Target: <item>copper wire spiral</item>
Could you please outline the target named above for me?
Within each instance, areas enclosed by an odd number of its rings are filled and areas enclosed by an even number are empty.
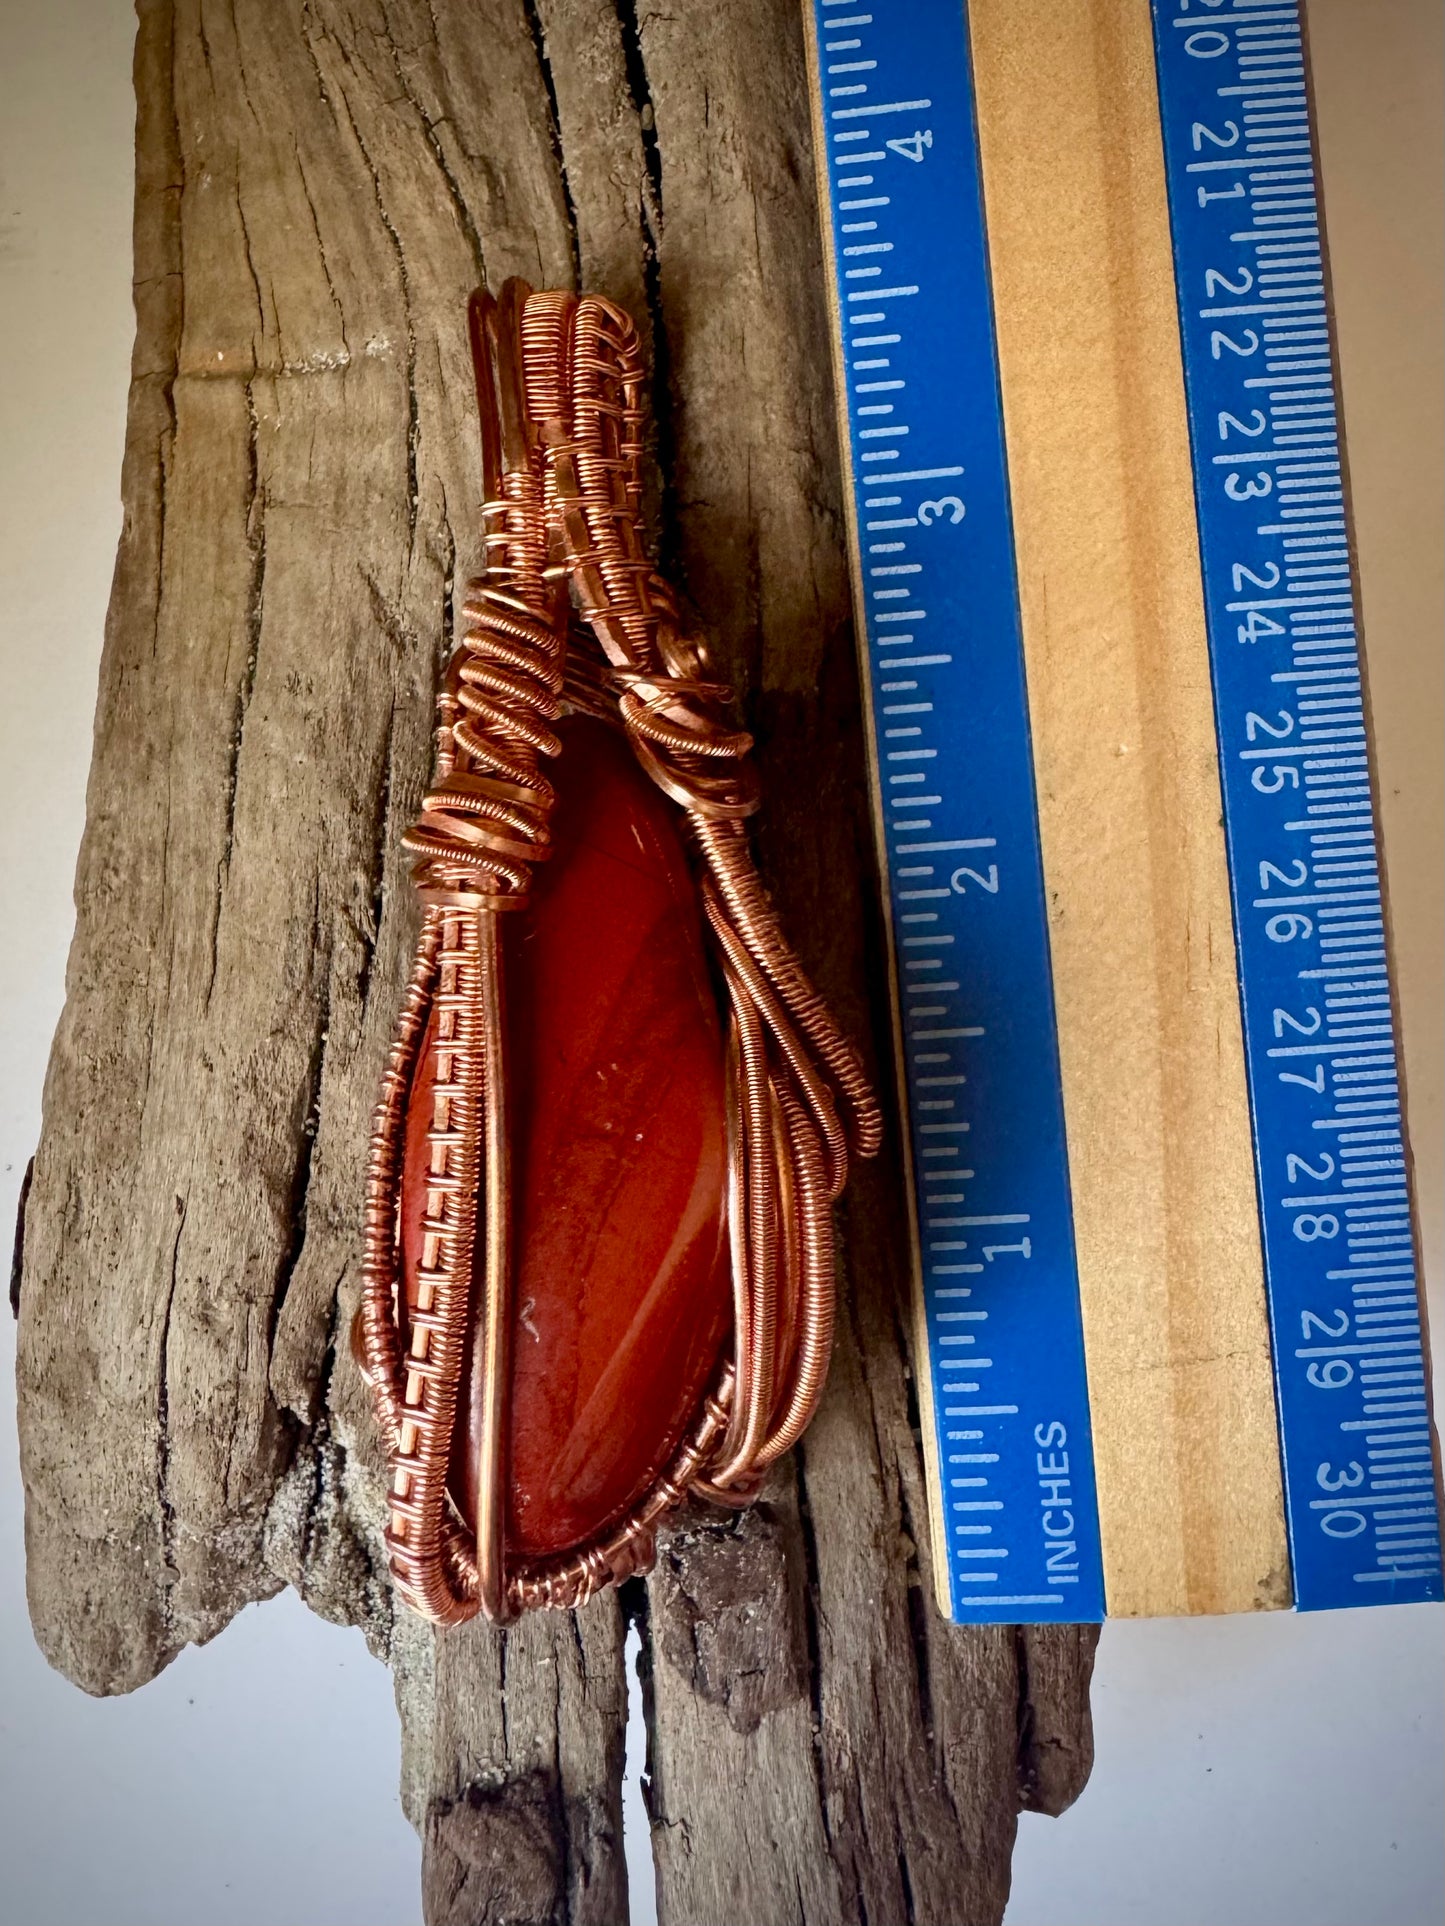
[[[387,1547],[400,1593],[415,1609],[440,1622],[574,1603],[652,1562],[657,1522],[693,1492],[730,1505],[745,1502],[809,1423],[826,1378],[835,1310],[832,1204],[843,1188],[849,1156],[877,1150],[882,1122],[861,1066],[788,947],[753,864],[744,823],[760,800],[749,736],[726,720],[729,691],[708,677],[704,645],[683,633],[675,599],[646,554],[641,523],[645,375],[634,325],[614,304],[507,284],[499,304],[479,292],[471,308],[487,497],[483,511],[487,569],[464,604],[468,625],[438,695],[437,778],[406,841],[425,910],[419,947],[373,1126],[359,1342],[393,1468]],[[546,1567],[507,1566],[503,1548],[510,1210],[501,966],[495,913],[523,907],[533,865],[548,856],[553,790],[539,763],[561,748],[550,726],[567,707],[620,722],[643,769],[682,810],[701,867],[704,911],[728,1005],[729,1226],[735,1315],[732,1354],[673,1463],[628,1515],[597,1541]],[[437,1080],[417,1309],[404,1317],[397,1267],[401,1154],[408,1094],[424,1048]],[[446,1489],[467,1333],[474,1323],[484,1400],[477,1533],[469,1533]],[[471,1285],[478,1234],[486,1257],[480,1320]]]

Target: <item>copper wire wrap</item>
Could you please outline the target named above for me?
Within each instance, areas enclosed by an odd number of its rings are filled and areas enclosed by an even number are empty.
[[[398,1590],[409,1606],[438,1623],[579,1604],[600,1587],[651,1566],[658,1523],[692,1493],[729,1505],[744,1504],[809,1423],[826,1379],[834,1321],[835,1267],[831,1207],[845,1184],[849,1156],[876,1152],[882,1121],[861,1066],[788,947],[752,861],[745,823],[760,801],[749,737],[726,718],[731,692],[708,677],[704,644],[684,633],[675,599],[647,556],[641,522],[645,374],[632,320],[606,299],[533,291],[513,280],[497,302],[479,290],[469,312],[482,432],[486,568],[465,601],[466,628],[439,691],[435,780],[405,841],[424,908],[419,946],[372,1127],[358,1347],[392,1465],[386,1545]],[[727,1001],[728,1215],[735,1313],[732,1352],[674,1461],[625,1518],[591,1543],[544,1566],[507,1562],[504,1539],[512,1252],[503,975],[497,915],[525,908],[533,866],[548,857],[553,789],[542,765],[561,749],[551,724],[569,708],[621,725],[643,770],[682,809],[699,870],[706,923]],[[424,1049],[435,1084],[416,1308],[406,1313],[399,1270],[399,1213],[407,1099]],[[470,1331],[482,1414],[476,1531],[468,1529],[446,1487]]]

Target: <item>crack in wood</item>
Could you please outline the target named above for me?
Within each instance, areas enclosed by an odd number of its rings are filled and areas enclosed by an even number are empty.
[[[479,284],[485,282],[487,272],[482,237],[460,181],[450,165],[438,130],[445,122],[445,118],[433,118],[426,110],[408,83],[401,62],[401,49],[392,42],[391,53],[396,77],[405,97],[414,109],[432,158],[441,177],[459,224],[470,245],[473,257],[473,277]]]
[[[803,1624],[806,1641],[808,1698],[811,1716],[811,1757],[815,1778],[818,1806],[825,1840],[831,1851],[833,1845],[832,1826],[825,1759],[825,1707],[823,1693],[824,1668],[819,1603],[820,1577],[816,1538],[807,1487],[806,1448],[802,1448],[795,1454],[798,1509],[805,1576],[803,1590]]]
[[[25,1239],[25,1230],[27,1207],[34,1176],[35,1160],[33,1156],[28,1160],[21,1182],[18,1195],[9,1285],[9,1303],[13,1319],[18,1319],[20,1314],[23,1271],[22,1261]]]
[[[521,0],[524,16],[535,50],[538,68],[548,107],[548,132],[557,168],[566,215],[572,264],[572,286],[580,290],[583,284],[578,217],[571,190],[562,136],[556,87],[544,29],[535,0]]]
[[[160,1524],[161,1559],[164,1570],[160,1602],[163,1620],[170,1620],[169,1589],[180,1577],[174,1554],[177,1516],[170,1489],[170,1456],[169,1381],[171,1328],[177,1288],[180,1247],[187,1215],[187,1200],[177,1193],[174,1199],[176,1221],[170,1255],[168,1283],[163,1301],[159,1339],[155,1439],[156,1465],[155,1485]]]
[[[366,913],[357,930],[362,952],[356,979],[362,1022],[366,1020],[385,904],[387,855],[392,845],[391,814],[397,722],[396,703],[394,697],[388,713],[380,759],[381,776],[372,817],[374,848],[368,880],[369,888],[364,900]]]
[[[318,880],[313,919],[313,940],[322,960],[319,995],[306,1079],[301,1092],[301,1123],[295,1163],[285,1215],[291,1235],[280,1257],[270,1301],[267,1334],[267,1358],[274,1354],[277,1327],[284,1312],[289,1288],[306,1246],[312,1177],[322,1113],[322,1103],[331,1020],[331,952],[322,948]],[[324,1368],[318,1391],[324,1394],[327,1372]],[[320,1395],[316,1407],[325,1409]]]

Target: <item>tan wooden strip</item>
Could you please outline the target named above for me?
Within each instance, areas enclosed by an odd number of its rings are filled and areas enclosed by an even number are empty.
[[[1194,1614],[1285,1606],[1290,1598],[1280,1475],[1171,256],[1147,0],[1074,0],[1065,8],[1024,0],[970,0],[981,148],[995,296],[1100,1499],[1108,1610],[1113,1615]]]

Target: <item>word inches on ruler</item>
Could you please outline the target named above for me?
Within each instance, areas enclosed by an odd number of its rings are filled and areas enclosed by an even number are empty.
[[[897,980],[933,1425],[925,1440],[953,1612],[960,1619],[1089,1619],[1103,1611],[1098,1537],[1041,872],[965,20],[957,0],[814,0],[836,302],[845,380],[851,501]],[[1070,1438],[1071,1501],[1040,1531],[1039,1433]]]
[[[1440,1547],[1392,1009],[1302,37],[1294,0],[1155,0],[1155,24],[1232,880],[1297,1606],[1312,1608],[1440,1596]]]

